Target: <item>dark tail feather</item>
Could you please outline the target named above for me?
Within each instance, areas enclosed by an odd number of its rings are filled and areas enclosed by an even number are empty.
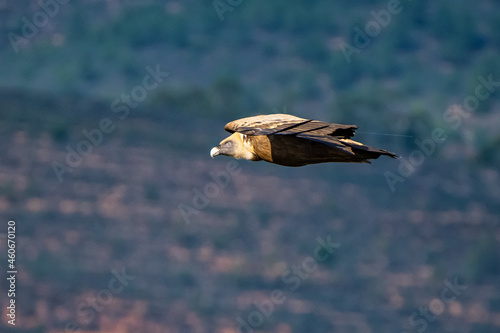
[[[355,155],[361,159],[376,159],[382,155],[388,156],[392,158],[399,158],[399,156],[391,152],[384,150],[375,148],[358,143],[352,141],[342,140],[342,142],[350,147]]]
[[[399,156],[391,152],[385,150],[373,149],[378,152],[379,152],[379,156],[382,155],[388,156],[392,158],[399,158]]]
[[[399,158],[399,156],[391,152],[384,150],[374,148],[367,146],[360,146],[362,147],[356,146],[358,147],[352,147],[352,149],[356,156],[358,156],[365,159],[376,159],[381,156],[383,155],[388,156],[392,158]]]

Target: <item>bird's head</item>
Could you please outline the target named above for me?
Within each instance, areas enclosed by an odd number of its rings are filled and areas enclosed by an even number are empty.
[[[234,147],[238,144],[233,140],[232,136],[231,136],[220,142],[221,143],[217,146],[212,148],[210,152],[210,156],[213,158],[218,155],[234,156],[237,149],[237,147]]]
[[[248,150],[243,141],[243,135],[239,133],[235,132],[230,136],[225,139],[217,146],[212,148],[209,155],[213,158],[218,155],[224,155],[233,157],[237,159],[258,160],[259,158],[252,152]]]

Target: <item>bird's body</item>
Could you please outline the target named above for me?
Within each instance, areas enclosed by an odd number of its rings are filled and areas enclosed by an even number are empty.
[[[222,155],[232,156],[236,158],[257,161],[262,160],[280,165],[294,167],[311,164],[331,162],[354,162],[369,163],[368,159],[375,159],[382,155],[386,155],[395,158],[396,155],[387,151],[373,148],[350,139],[353,135],[358,126],[337,124],[305,119],[285,114],[271,114],[244,118],[230,122],[225,126],[225,130],[233,134],[211,150],[211,156]]]

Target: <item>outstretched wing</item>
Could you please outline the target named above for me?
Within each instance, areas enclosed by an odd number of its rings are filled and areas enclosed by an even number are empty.
[[[337,142],[333,142],[333,137],[345,138],[349,138],[353,136],[357,126],[351,125],[334,124],[320,121],[306,119],[286,114],[273,114],[271,115],[264,115],[244,118],[230,122],[225,126],[225,130],[231,133],[237,132],[248,135],[291,135],[317,141],[322,137],[327,136],[328,143],[337,146]],[[338,146],[342,145],[339,141]]]

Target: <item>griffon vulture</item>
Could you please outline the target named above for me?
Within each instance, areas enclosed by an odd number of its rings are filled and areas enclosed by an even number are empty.
[[[240,159],[256,161],[262,160],[284,166],[296,167],[310,164],[330,162],[347,162],[370,163],[368,159],[375,159],[384,154],[396,159],[397,155],[387,151],[370,147],[350,139],[353,135],[358,126],[337,124],[305,119],[286,114],[271,114],[244,118],[226,124],[225,130],[232,134],[211,150],[210,154],[212,158],[218,155],[225,155]]]

